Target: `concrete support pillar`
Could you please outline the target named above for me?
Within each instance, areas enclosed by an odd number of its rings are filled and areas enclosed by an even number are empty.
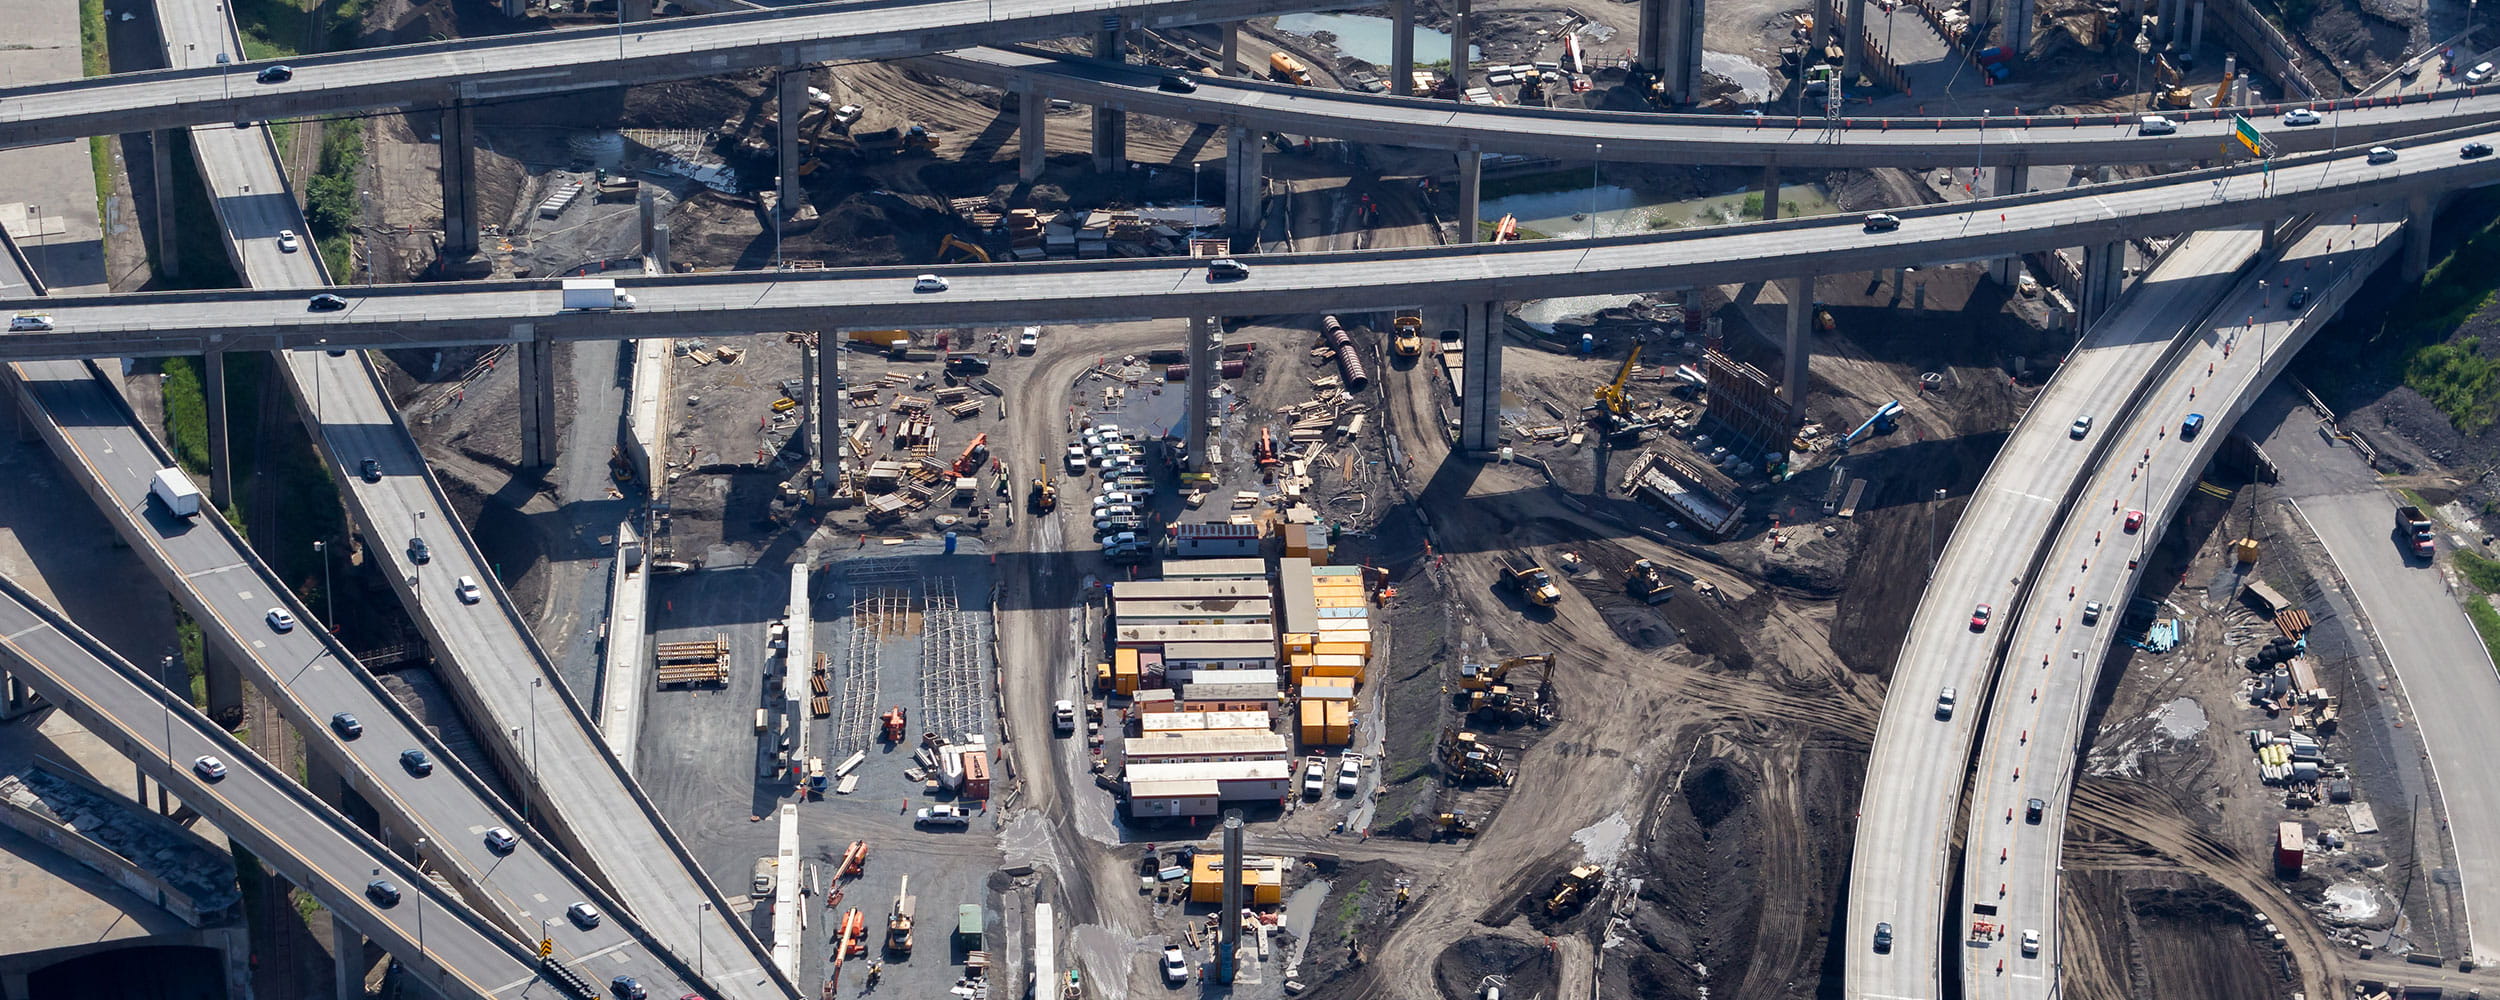
[[[653,226],[650,245],[647,252],[656,270],[661,273],[671,273],[670,227],[668,223],[660,222]]]
[[[2262,224],[2261,253],[2269,256],[2279,253],[2285,248],[2283,239],[2289,227],[2289,220],[2270,220]]]
[[[2426,276],[2432,264],[2431,242],[2433,227],[2432,217],[2433,201],[2427,194],[2415,194],[2408,197],[2403,266],[2402,276],[2409,281],[2418,281]]]
[[[1451,77],[1456,83],[1455,91],[1462,96],[1467,84],[1470,43],[1468,29],[1468,22],[1473,0],[1449,0],[1452,19],[1450,35],[1451,43]]]
[[[1096,172],[1107,173],[1124,170],[1127,162],[1125,112],[1113,106],[1098,104],[1092,110],[1092,154]],[[1117,20],[1117,15],[1105,15],[1109,25],[1095,33],[1095,57],[1101,60],[1124,63],[1126,59],[1125,35]]]
[[[1048,98],[1044,92],[1029,86],[1020,93],[1018,122],[1020,145],[1019,176],[1024,183],[1032,183],[1038,180],[1045,166]]]
[[[309,746],[305,755],[305,788],[322,802],[337,810],[344,812],[349,784],[345,776],[326,754],[309,752]]]
[[[1214,436],[1210,433],[1210,423],[1213,416],[1209,395],[1217,381],[1217,370],[1221,356],[1215,342],[1222,330],[1220,318],[1192,315],[1185,355],[1189,368],[1189,376],[1185,384],[1188,395],[1185,405],[1188,432],[1185,444],[1187,451],[1186,468],[1191,471],[1208,470],[1208,447]]]
[[[439,147],[441,158],[440,180],[443,202],[444,257],[464,258],[476,252],[478,243],[474,203],[473,163],[474,135],[473,112],[465,103],[455,102],[442,109],[439,124],[440,132]]]
[[[638,23],[649,19],[653,12],[653,0],[619,0],[620,12],[620,20],[625,23]]]
[[[553,366],[553,342],[544,338],[533,337],[514,345],[519,359],[518,369],[521,440],[520,465],[525,468],[539,468],[551,464],[554,453],[554,440],[556,433],[556,390]]]
[[[1801,424],[1805,416],[1805,397],[1809,379],[1810,339],[1814,310],[1813,298],[1814,280],[1811,276],[1783,280],[1783,290],[1788,302],[1787,319],[1783,347],[1785,355],[1783,363],[1781,393],[1788,402],[1789,430]]]
[[[1848,15],[1841,28],[1844,34],[1844,79],[1853,82],[1859,78],[1863,70],[1865,56],[1864,41],[1866,35],[1868,6],[1867,0],[1847,0]],[[2021,4],[2026,0],[2008,0],[2009,3]]]
[[[2016,160],[1995,168],[1989,180],[1991,197],[2005,197],[2021,192],[2026,184],[2028,167]],[[1996,260],[1992,266],[1992,274],[1999,283],[2009,288],[2014,287],[2023,266],[2019,255],[2011,255]]]
[[[209,352],[204,359],[203,396],[208,435],[210,470],[209,494],[211,502],[222,509],[228,506],[232,498],[232,470],[226,402],[226,360],[221,352]]]
[[[181,275],[181,255],[177,240],[177,230],[174,207],[176,200],[172,176],[174,130],[160,129],[151,133],[150,140],[155,207],[154,220],[157,253],[152,265],[156,274],[170,279]]]
[[[1225,191],[1226,229],[1238,252],[1249,252],[1255,245],[1261,230],[1264,188],[1263,163],[1265,144],[1262,131],[1252,126],[1236,124],[1228,127]]]
[[[2192,11],[2189,48],[2191,52],[2201,49],[2202,31],[2205,18],[2206,5],[2203,0],[2196,0]]]
[[[828,480],[833,478],[844,457],[851,454],[847,445],[842,444],[841,416],[845,388],[842,367],[847,353],[844,334],[837,330],[824,333],[816,356],[816,397],[812,403],[822,450],[821,466]]]
[[[1644,69],[1655,74],[1666,101],[1679,104],[1690,103],[1698,99],[1703,20],[1705,0],[1640,0],[1636,60]]]
[[[1778,167],[1774,165],[1765,165],[1761,171],[1760,188],[1763,204],[1763,221],[1774,221],[1779,218],[1781,185]]]
[[[2082,326],[2086,329],[2108,314],[2122,293],[2126,244],[2123,240],[2085,248],[2080,307]]]
[[[1482,167],[1481,152],[1470,143],[1463,143],[1456,154],[1458,162],[1458,243],[1473,243],[1479,240],[1479,218],[1481,214],[1481,179]]]
[[[211,646],[203,649],[203,662],[208,715],[221,723],[232,719],[242,710],[244,681],[241,669],[232,658]]]
[[[334,992],[338,998],[360,998],[364,996],[364,936],[343,918],[334,914],[332,918],[334,962]]]
[[[1389,7],[1391,38],[1391,63],[1388,83],[1389,93],[1395,96],[1405,96],[1411,93],[1414,67],[1412,0],[1391,0]]]
[[[797,210],[804,197],[799,170],[802,155],[800,123],[808,110],[810,71],[801,69],[782,73],[778,79],[778,159],[780,211],[786,219]],[[630,6],[641,0],[623,0]]]
[[[2002,35],[2006,48],[2019,55],[2027,50],[2035,13],[2034,8],[2035,0],[2005,0],[2006,9]]]
[[[1461,307],[1462,367],[1459,449],[1464,453],[1483,454],[1497,450],[1501,437],[1499,392],[1501,369],[1501,332],[1506,311],[1502,302],[1462,303]]]
[[[1231,21],[1223,24],[1221,38],[1220,63],[1217,68],[1220,76],[1231,77],[1243,75],[1239,59],[1240,21]]]

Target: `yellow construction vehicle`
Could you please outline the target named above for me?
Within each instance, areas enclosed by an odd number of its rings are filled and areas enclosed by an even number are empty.
[[[1435,839],[1448,838],[1452,839],[1478,836],[1481,827],[1470,814],[1463,810],[1438,814]]]
[[[1419,357],[1422,349],[1422,322],[1419,310],[1398,310],[1393,318],[1394,334],[1393,349],[1396,356],[1407,358]]]
[[[889,918],[889,928],[885,946],[888,953],[907,958],[913,950],[913,926],[916,907],[916,898],[909,894],[909,875],[905,874],[894,902],[894,906]]]
[[[1505,559],[1503,569],[1506,584],[1524,599],[1540,607],[1552,607],[1558,604],[1561,595],[1550,572],[1542,566],[1532,565],[1524,566]]]
[[[963,262],[967,260],[988,263],[992,262],[991,255],[978,245],[963,240],[952,234],[945,234],[937,250],[937,262],[942,264]]]
[[[2175,87],[2183,82],[2183,73],[2171,63],[2165,54],[2155,54],[2152,58],[2152,64],[2157,83],[2164,87]]]
[[[1029,505],[1034,513],[1047,513],[1055,509],[1057,497],[1049,460],[1039,460],[1040,476],[1032,480],[1028,499]]]
[[[1545,910],[1548,917],[1560,917],[1576,911],[1588,901],[1602,885],[1603,867],[1596,865],[1582,865],[1573,868],[1561,877],[1554,892],[1546,901]]]
[[[1549,653],[1507,658],[1489,666],[1473,662],[1463,662],[1460,669],[1460,685],[1463,690],[1472,691],[1486,690],[1503,682],[1512,671],[1523,666],[1550,672],[1555,654]]]
[[[1662,570],[1650,560],[1642,559],[1634,563],[1627,577],[1627,588],[1633,596],[1639,597],[1652,605],[1664,602],[1673,595],[1675,588],[1667,579]]]
[[[2157,106],[2167,109],[2182,109],[2194,107],[2194,93],[2187,87],[2173,87],[2162,91],[2156,95]]]
[[[1436,745],[1438,765],[1445,782],[1456,784],[1463,783],[1508,785],[1513,779],[1511,772],[1502,764],[1502,752],[1497,748],[1481,743],[1475,733],[1446,727]]]
[[[1654,426],[1654,422],[1640,419],[1635,413],[1625,386],[1633,372],[1637,371],[1637,363],[1643,346],[1636,344],[1619,367],[1614,379],[1594,390],[1593,419],[1603,433],[1612,438],[1637,438],[1639,433]]]

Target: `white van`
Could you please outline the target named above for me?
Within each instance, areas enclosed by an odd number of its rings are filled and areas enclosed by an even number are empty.
[[[2161,135],[2174,133],[2176,129],[2176,123],[2160,115],[2146,115],[2139,117],[2139,135]]]
[[[2469,69],[2463,76],[2463,82],[2469,85],[2478,85],[2489,80],[2494,76],[2495,68],[2492,62],[2486,61],[2477,64]]]

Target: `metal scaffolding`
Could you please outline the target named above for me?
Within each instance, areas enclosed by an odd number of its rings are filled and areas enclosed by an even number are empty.
[[[842,747],[864,752],[872,743],[880,646],[884,636],[900,624],[899,614],[908,604],[909,592],[880,587],[853,589],[849,622],[849,643],[840,677],[833,737],[828,748],[829,756],[845,756]]]
[[[952,576],[935,576],[923,578],[924,605],[920,673],[924,728],[952,740],[966,741],[972,736],[986,734],[985,688],[980,651],[982,642],[978,625],[962,613]]]

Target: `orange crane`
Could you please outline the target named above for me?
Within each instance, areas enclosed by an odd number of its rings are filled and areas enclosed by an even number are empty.
[[[883,728],[882,735],[883,741],[889,743],[899,743],[904,737],[906,725],[906,714],[897,704],[882,715]]]
[[[856,877],[862,874],[869,852],[868,842],[864,840],[851,842],[845,853],[837,877]]]

